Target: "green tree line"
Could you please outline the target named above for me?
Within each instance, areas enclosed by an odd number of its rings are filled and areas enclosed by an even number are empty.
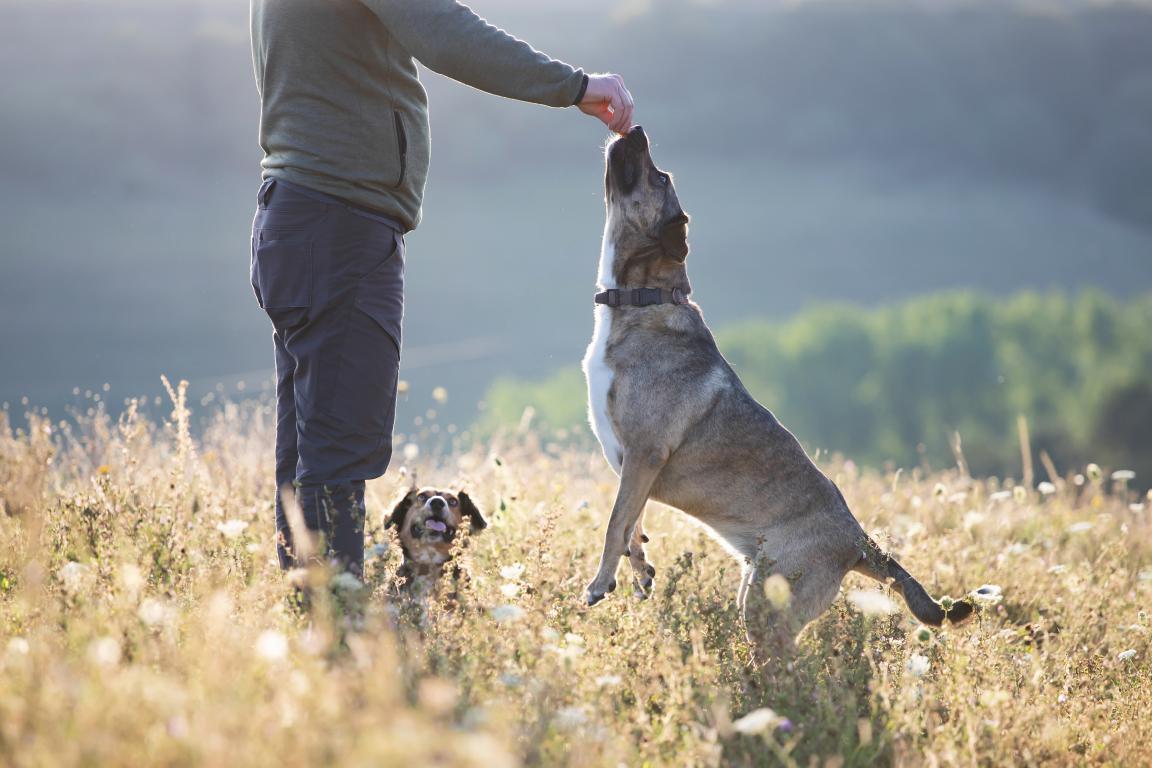
[[[1045,451],[1062,471],[1090,461],[1135,470],[1145,485],[1152,474],[1152,294],[1125,301],[1090,291],[1076,297],[1022,293],[1006,299],[958,292],[933,295],[875,309],[843,305],[817,305],[782,323],[754,320],[717,331],[719,346],[752,393],[794,432],[809,450],[835,451],[872,466],[944,465],[954,462],[953,439],[958,433],[966,461],[974,474],[1019,474],[1021,465],[1017,420],[1026,418],[1036,462]],[[539,382],[502,378],[488,392],[483,427],[520,423],[526,407],[533,407],[537,426],[587,435],[584,383],[574,366]]]

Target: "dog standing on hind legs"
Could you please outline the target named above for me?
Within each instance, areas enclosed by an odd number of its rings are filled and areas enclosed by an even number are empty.
[[[592,606],[616,588],[615,574],[621,557],[628,557],[636,592],[649,593],[655,572],[644,553],[643,511],[649,498],[678,509],[700,520],[745,566],[737,599],[751,644],[760,660],[789,654],[800,630],[832,605],[844,575],[853,570],[892,585],[920,621],[935,626],[968,618],[974,608],[968,600],[940,603],[865,534],[837,487],[814,465],[792,434],[750,395],[720,352],[698,306],[688,298],[691,288],[686,271],[688,218],[679,203],[671,177],[653,164],[647,135],[640,126],[607,146],[606,195],[607,216],[598,276],[594,335],[583,364],[588,386],[590,421],[609,463],[621,478],[598,571],[584,594]],[[778,607],[766,596],[763,582],[778,573],[790,582],[790,599]]]

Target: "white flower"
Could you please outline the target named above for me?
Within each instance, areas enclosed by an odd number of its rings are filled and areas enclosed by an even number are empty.
[[[85,587],[89,579],[91,571],[89,566],[73,561],[69,561],[60,569],[59,574],[65,592],[71,595],[81,592]]]
[[[578,645],[582,646],[585,644],[585,640],[581,635],[573,633],[565,633],[564,638],[565,642],[570,645]]]
[[[557,727],[563,730],[573,730],[585,724],[588,720],[587,711],[584,706],[572,706],[558,710],[554,716],[553,721]]]
[[[1040,493],[1044,495],[1051,495],[1057,492],[1057,488],[1053,483],[1045,481],[1038,484],[1037,488]]]
[[[500,574],[503,579],[510,581],[514,581],[519,579],[525,571],[525,566],[520,563],[514,563],[514,564],[502,567],[500,570]]]
[[[88,656],[91,661],[98,666],[111,667],[117,665],[121,658],[121,650],[119,642],[114,638],[106,636],[93,641],[88,648]]]
[[[363,583],[355,576],[348,572],[342,572],[334,577],[331,581],[332,588],[338,590],[352,592],[358,591],[364,587]]]
[[[12,637],[7,644],[7,650],[9,654],[16,655],[27,655],[30,650],[30,645],[26,639],[22,637]]]
[[[1011,491],[1003,490],[994,493],[990,495],[989,500],[997,503],[1009,500],[1013,497],[1013,493]]]
[[[500,590],[503,595],[508,598],[513,598],[520,592],[520,585],[513,583],[506,583],[500,586]]]
[[[1128,649],[1118,654],[1117,659],[1121,661],[1128,661],[1132,659],[1137,655],[1137,651],[1134,649]]]
[[[613,687],[618,685],[622,682],[622,678],[617,675],[603,675],[596,678],[595,681],[597,686],[602,688],[607,687]]]
[[[1136,475],[1133,470],[1117,470],[1112,473],[1111,478],[1116,481],[1130,481],[1134,479]]]
[[[137,616],[144,624],[154,628],[168,624],[175,616],[175,611],[165,603],[155,598],[147,598],[140,605],[137,612]]]
[[[734,730],[742,734],[751,735],[762,733],[783,720],[773,709],[763,707],[752,711],[732,723]]]
[[[927,657],[920,654],[912,654],[909,658],[906,664],[907,671],[913,676],[919,678],[924,676],[930,671],[930,661]]]
[[[1052,566],[1048,568],[1047,573],[1052,574],[1056,574],[1063,573],[1066,569],[1066,565],[1061,564],[1057,564]]]
[[[286,658],[289,650],[287,637],[275,630],[265,630],[258,638],[255,645],[256,653],[265,660],[272,662],[279,662]]]
[[[1086,532],[1092,530],[1094,526],[1093,522],[1085,521],[1081,521],[1073,524],[1066,529],[1066,532],[1070,534],[1077,534]]]
[[[216,525],[216,529],[227,539],[235,539],[242,535],[245,530],[249,527],[249,523],[241,520],[231,519]]]
[[[880,592],[868,590],[850,590],[847,596],[848,600],[864,615],[886,615],[894,613],[898,610],[897,605],[889,598]]]
[[[985,584],[973,591],[971,595],[974,601],[983,606],[989,607],[998,604],[1002,599],[1002,590],[999,585],[989,584]]]
[[[495,620],[500,623],[513,622],[520,620],[524,617],[525,611],[517,605],[508,604],[495,607],[491,609],[490,613]]]

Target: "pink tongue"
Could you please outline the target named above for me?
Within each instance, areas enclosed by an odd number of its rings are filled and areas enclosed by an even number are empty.
[[[425,527],[430,530],[443,533],[446,532],[446,525],[442,522],[434,520],[427,520],[425,523]]]

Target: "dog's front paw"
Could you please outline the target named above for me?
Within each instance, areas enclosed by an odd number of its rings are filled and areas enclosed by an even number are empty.
[[[654,581],[653,577],[649,576],[642,578],[634,575],[633,582],[633,595],[639,599],[646,599],[651,596],[654,586]]]
[[[602,601],[607,595],[616,589],[617,583],[613,578],[608,584],[602,587],[594,581],[587,588],[585,592],[585,598],[588,606],[593,606]]]

